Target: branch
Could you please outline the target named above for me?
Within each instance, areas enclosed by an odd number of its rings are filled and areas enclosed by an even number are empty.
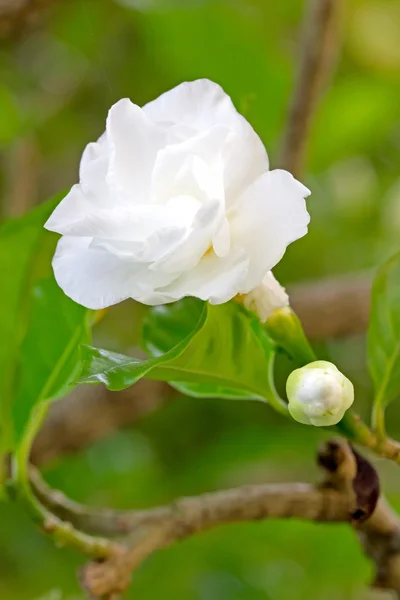
[[[367,556],[376,564],[376,574],[374,586],[378,588],[389,589],[393,590],[397,592],[396,596],[400,599],[400,525],[398,516],[391,508],[383,498],[381,498],[374,513],[370,519],[360,526],[358,536]]]
[[[305,284],[295,285],[288,289],[292,306],[300,318],[307,335],[314,340],[344,337],[364,332],[368,324],[370,305],[370,293],[372,278],[370,273],[357,273],[348,275],[328,278]]]
[[[124,511],[88,508],[65,497],[61,492],[50,489],[43,481],[37,471],[31,470],[31,482],[38,497],[50,510],[60,518],[69,522],[75,527],[94,534],[112,536],[127,534],[133,531],[155,528],[163,531],[162,538],[157,542],[161,548],[188,536],[204,531],[221,524],[270,518],[298,518],[324,522],[341,522],[350,520],[352,500],[333,489],[320,488],[304,483],[250,485],[177,500],[171,505],[144,510]]]
[[[333,490],[316,488],[306,484],[290,484],[284,485],[250,486],[203,495],[195,498],[183,498],[171,505],[132,515],[131,525],[134,532],[129,536],[128,548],[121,562],[120,558],[112,559],[102,563],[92,562],[83,570],[82,579],[86,588],[95,598],[120,593],[125,590],[119,587],[121,574],[125,573],[124,581],[127,581],[126,573],[137,569],[147,557],[155,551],[164,548],[189,537],[227,523],[245,522],[270,518],[297,518],[323,522],[349,521],[352,504],[347,497]]]
[[[29,136],[25,136],[17,141],[14,145],[11,151],[8,172],[7,190],[8,202],[8,216],[13,217],[22,215],[29,211],[35,205],[37,195],[40,166],[40,155],[37,144],[33,137]],[[23,177],[20,176],[23,172]]]
[[[339,29],[343,0],[309,0],[304,20],[303,30],[299,53],[298,73],[289,108],[286,128],[283,138],[280,165],[298,177],[302,174],[311,123],[323,86],[327,84],[334,68],[340,44]],[[364,331],[368,321],[369,305],[370,277],[362,276],[337,277],[305,286],[294,286],[293,290],[289,290],[292,303],[302,322],[307,335],[313,339],[320,339],[345,336]]]
[[[296,518],[322,522],[342,522],[351,520],[351,513],[354,508],[353,497],[330,488],[319,488],[305,483],[274,485],[256,485],[221,491],[190,498],[182,498],[170,505],[142,511],[130,511],[90,510],[66,499],[63,495],[49,491],[34,474],[32,480],[36,491],[42,500],[62,518],[69,518],[75,527],[83,525],[93,533],[105,535],[129,533],[125,553],[119,552],[106,561],[90,563],[82,572],[81,581],[92,597],[117,598],[129,585],[132,571],[138,568],[146,558],[154,552],[196,534],[227,523],[244,522],[269,518]]]
[[[367,554],[375,561],[377,572],[375,585],[400,590],[400,522],[382,498],[378,502],[379,482],[374,468],[344,441],[334,441],[323,445],[318,456],[319,465],[326,471],[325,481],[320,485],[301,483],[273,485],[251,485],[178,500],[172,504],[146,510],[122,511],[91,509],[69,500],[62,494],[49,489],[36,470],[32,470],[31,481],[34,491],[47,508],[61,519],[69,522],[75,527],[97,535],[116,536],[125,536],[118,547],[118,551],[105,560],[90,562],[81,573],[81,582],[92,596],[116,599],[129,585],[131,574],[151,553],[188,537],[227,523],[244,522],[269,518],[295,518],[327,523],[346,522],[353,525]]]
[[[284,135],[283,144],[280,161],[280,165],[297,177],[302,173],[309,130],[313,113],[322,88],[322,84],[326,83],[333,69],[338,49],[337,28],[341,4],[341,0],[310,0],[307,12],[304,21],[304,28],[301,45],[297,80],[290,105],[286,131]]]

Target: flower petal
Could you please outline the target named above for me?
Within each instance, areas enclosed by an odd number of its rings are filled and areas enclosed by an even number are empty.
[[[224,208],[221,202],[214,200],[205,204],[196,214],[191,227],[186,236],[170,253],[166,255],[160,260],[153,263],[150,268],[153,271],[161,270],[166,273],[175,273],[179,274],[194,268],[211,247],[214,233],[217,231],[224,217]]]
[[[230,218],[231,228],[231,238],[234,244],[246,249],[250,260],[250,265],[245,287],[240,293],[247,293],[260,284],[265,274],[277,264],[282,257],[288,245],[306,234],[310,218],[306,206],[304,198],[311,192],[286,171],[280,170],[274,170],[263,175],[243,193]]]
[[[83,193],[80,185],[76,184],[71,189],[69,193],[62,199],[48,219],[44,226],[47,230],[63,234],[68,234],[81,225],[82,221],[86,219],[90,215],[95,214],[98,210],[92,202]],[[89,233],[85,235],[91,235]]]
[[[241,288],[246,277],[248,268],[248,261],[243,251],[238,250],[222,260],[212,252],[203,257],[196,267],[184,274],[167,286],[157,288],[153,294],[137,298],[141,303],[156,305],[175,301],[187,296],[193,296],[214,304],[220,304],[226,302],[235,296]]]
[[[264,277],[260,285],[256,287],[248,293],[243,295],[238,296],[238,299],[247,309],[256,313],[262,323],[266,322],[275,310],[289,306],[289,298],[285,290],[276,279],[270,270]]]
[[[158,150],[165,145],[166,137],[165,130],[151,121],[143,110],[128,99],[122,99],[110,109],[107,120],[107,133],[110,155],[109,169],[107,180],[111,187],[118,195],[119,199],[129,205],[149,202],[151,175]]]
[[[189,226],[193,218],[195,211],[181,211],[173,202],[165,205],[153,204],[140,205],[129,207],[124,206],[113,209],[104,209],[96,208],[82,192],[81,186],[75,184],[70,192],[60,203],[49,218],[45,225],[46,229],[65,235],[80,237],[95,237],[107,239],[115,239],[134,242],[145,240],[161,228],[168,227],[178,227]]]
[[[206,79],[201,79],[191,82],[184,82],[143,107],[143,111],[156,123],[168,124],[175,130],[178,124],[184,135],[190,136],[193,130],[203,131],[215,126],[225,126],[236,134],[225,154],[223,162],[226,166],[224,176],[226,191],[229,196],[233,198],[248,185],[269,168],[267,153],[262,142],[249,123],[237,111],[230,98],[218,84]]]
[[[100,247],[91,247],[92,238],[78,238],[66,236],[59,241],[53,261],[53,267],[56,281],[66,294],[76,302],[92,309],[101,309],[112,305],[131,297],[135,298],[151,292],[153,286],[167,285],[174,277],[170,275],[161,273],[149,273],[148,263],[140,263],[129,260]]]
[[[110,200],[108,186],[106,182],[108,167],[108,146],[106,134],[103,134],[98,141],[87,145],[83,153],[80,164],[80,183],[73,186],[70,191],[58,205],[44,226],[49,230],[63,234],[72,231],[77,223],[81,224],[89,215],[93,215],[104,209],[108,210],[112,209],[113,205]],[[90,235],[89,231],[86,235]]]
[[[249,123],[239,113],[235,126],[235,131],[224,148],[223,157],[224,183],[227,206],[232,206],[243,191],[250,185],[260,176],[268,171],[269,167],[268,155],[262,142]]]
[[[212,239],[212,243],[214,251],[218,257],[222,258],[228,255],[230,251],[230,246],[231,242],[230,235],[230,229],[229,222],[225,217],[221,223],[221,224],[215,233]]]
[[[130,296],[131,286],[131,278],[137,276],[131,264],[120,260],[113,254],[101,250],[89,249],[91,238],[84,238],[64,237],[59,241],[53,261],[53,267],[56,280],[58,284],[66,294],[76,302],[92,309],[101,309],[122,301]]]
[[[237,295],[238,291],[240,290],[247,275],[249,262],[244,252],[238,251],[222,259],[211,253],[211,254],[204,257],[193,271],[183,276],[180,284],[185,291],[185,295],[195,296],[208,301],[212,304],[220,304],[228,301]],[[175,290],[179,290],[178,282],[174,282],[173,286]]]
[[[111,208],[112,205],[106,180],[109,163],[109,147],[106,133],[104,133],[97,142],[89,143],[86,147],[83,153],[80,164],[80,186],[82,191],[86,198],[92,202],[96,207]]]
[[[186,229],[173,226],[159,229],[150,235],[147,239],[139,241],[129,241],[114,239],[98,238],[94,238],[90,244],[90,248],[100,248],[112,253],[121,259],[143,263],[151,263],[162,258],[170,253],[186,236]]]
[[[153,172],[152,195],[152,202],[162,202],[175,195],[192,195],[201,201],[218,198],[224,199],[224,190],[221,165],[221,155],[231,133],[226,127],[217,126],[200,133],[181,143],[167,145],[166,147],[158,152]]]
[[[156,123],[185,125],[198,131],[203,131],[217,125],[224,125],[232,129],[238,116],[237,112],[230,98],[219,85],[207,79],[201,79],[191,82],[185,82],[166,92],[144,106],[143,110],[150,119]]]

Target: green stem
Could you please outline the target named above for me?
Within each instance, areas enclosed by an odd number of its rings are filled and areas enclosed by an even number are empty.
[[[306,336],[300,320],[290,307],[286,307],[281,309],[275,310],[265,324],[266,331],[278,345],[286,351],[299,366],[303,366],[318,359]]]
[[[41,402],[33,409],[30,420],[15,456],[15,466],[14,480],[18,494],[35,522],[42,526],[44,530],[52,536],[59,545],[70,545],[89,555],[100,558],[105,558],[113,553],[115,546],[108,540],[90,536],[75,529],[68,523],[62,521],[47,510],[37,499],[32,490],[29,479],[29,459],[33,441],[46,415],[49,403]]]
[[[348,410],[345,414],[342,419],[334,428],[337,431],[343,436],[350,440],[350,441],[358,443],[364,446],[375,450],[377,446],[376,436],[354,411]]]
[[[285,400],[281,398],[276,389],[274,382],[274,372],[275,354],[270,361],[269,366],[269,380],[270,388],[267,392],[268,404],[275,410],[280,414],[287,417],[289,416],[288,404]]]
[[[383,406],[379,402],[375,401],[372,410],[372,428],[380,442],[384,442],[387,437],[385,421],[385,411]]]
[[[361,419],[358,415],[351,411],[347,411],[343,418],[335,427],[338,432],[351,441],[359,444],[369,449],[379,456],[400,464],[400,443],[390,438],[379,438]]]

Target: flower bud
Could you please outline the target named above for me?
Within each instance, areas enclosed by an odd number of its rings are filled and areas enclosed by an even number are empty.
[[[289,298],[285,290],[276,279],[270,270],[264,277],[262,283],[246,294],[240,295],[236,298],[240,303],[244,305],[246,309],[255,313],[258,317],[261,323],[265,323],[276,310],[289,306]]]
[[[288,408],[293,418],[300,423],[318,426],[329,426],[337,424],[342,418],[346,410],[352,405],[354,398],[354,391],[353,384],[337,368],[334,364],[326,361],[315,361],[292,372],[287,380],[286,389],[289,403]]]

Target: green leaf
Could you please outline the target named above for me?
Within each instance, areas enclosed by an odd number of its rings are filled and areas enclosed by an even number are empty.
[[[181,357],[178,365],[160,365],[157,371],[157,377],[173,382],[180,390],[195,396],[225,396],[235,398],[253,398],[266,400],[266,392],[269,388],[269,372],[274,353],[274,346],[257,320],[233,301],[219,306],[207,305],[207,319],[205,325]],[[200,302],[192,298],[174,304],[152,308],[144,326],[143,335],[146,350],[153,356],[161,356],[179,340],[181,328],[188,328],[194,306]]]
[[[68,384],[76,375],[79,360],[78,349],[80,343],[89,341],[88,324],[89,312],[65,296],[54,280],[51,268],[51,262],[58,236],[43,230],[43,225],[62,197],[59,195],[23,217],[5,223],[0,229],[0,267],[4,292],[0,302],[0,337],[6,342],[0,345],[1,445],[3,451],[9,451],[15,448],[23,435],[34,406],[65,393]]]
[[[370,372],[374,383],[376,393],[375,400],[375,410],[381,410],[390,402],[400,395],[400,253],[397,253],[384,264],[378,271],[373,284],[370,320],[368,335],[368,360]]]
[[[185,351],[191,340],[204,325],[207,314],[206,304],[200,302],[192,306],[191,318],[176,323],[177,327],[181,327],[180,332],[182,336],[176,336],[172,345],[161,355],[146,360],[142,360],[116,353],[88,346],[82,348],[83,363],[79,383],[104,383],[110,390],[115,391],[121,390],[131,386],[138,380],[154,371],[157,366],[166,363],[174,364],[174,360],[178,358]],[[183,317],[187,316],[182,312]]]
[[[259,322],[236,303],[231,302],[218,306],[213,306],[191,297],[178,302],[153,308],[146,319],[143,332],[145,348],[152,358],[142,360],[93,348],[87,348],[81,382],[92,383],[103,382],[109,389],[116,390],[128,387],[142,377],[167,381],[186,394],[198,397],[222,397],[234,399],[253,399],[270,401],[279,411],[286,412],[286,407],[277,396],[272,381],[274,346]]]

